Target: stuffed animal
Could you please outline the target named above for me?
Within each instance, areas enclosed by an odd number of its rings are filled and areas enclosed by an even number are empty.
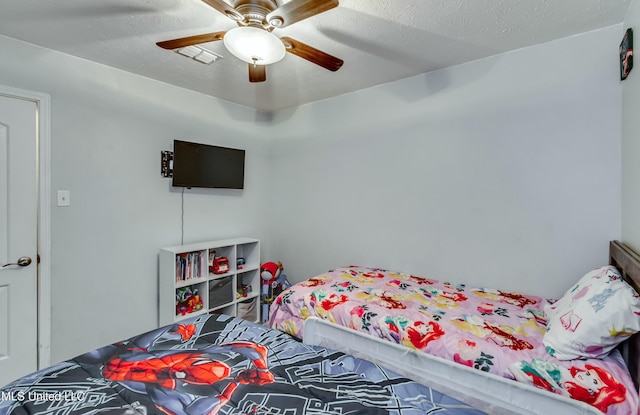
[[[268,316],[269,306],[280,293],[291,285],[287,279],[286,275],[282,273],[284,268],[281,262],[266,262],[260,266],[260,273],[262,281],[262,294],[261,298],[263,307],[262,316],[263,322],[267,322]]]
[[[269,285],[279,277],[283,269],[284,269],[282,264],[280,261],[276,264],[275,262],[267,262],[261,265],[260,271],[263,284],[269,284]]]

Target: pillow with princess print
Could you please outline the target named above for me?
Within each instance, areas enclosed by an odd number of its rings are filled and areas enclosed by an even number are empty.
[[[549,354],[561,360],[567,360],[585,358],[603,358],[622,341],[640,330],[640,295],[624,280],[614,266],[606,266],[591,271],[585,275],[556,302],[545,306],[545,312],[548,318],[547,329],[543,341]]]

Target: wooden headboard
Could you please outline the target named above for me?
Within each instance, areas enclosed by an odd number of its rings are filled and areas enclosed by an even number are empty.
[[[609,263],[618,269],[625,280],[640,294],[640,255],[624,244],[618,241],[611,241],[609,252]],[[639,384],[640,374],[640,332],[623,343],[620,348],[624,359],[627,363],[637,389]]]

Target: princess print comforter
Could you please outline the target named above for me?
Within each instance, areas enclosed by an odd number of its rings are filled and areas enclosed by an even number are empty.
[[[304,320],[312,315],[331,322],[483,371],[526,383],[563,395],[586,402],[607,414],[634,414],[638,412],[638,399],[630,374],[617,352],[604,359],[561,361],[554,358],[547,353],[542,342],[546,327],[544,307],[548,300],[539,297],[493,289],[465,287],[418,276],[374,268],[344,267],[316,276],[289,288],[277,297],[270,311],[269,326],[302,339]]]

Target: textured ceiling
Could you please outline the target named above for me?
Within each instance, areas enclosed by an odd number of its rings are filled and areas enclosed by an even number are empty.
[[[216,62],[206,65],[158,47],[155,42],[230,29],[237,26],[234,22],[200,0],[2,0],[0,4],[0,34],[203,93],[264,111],[274,111],[315,101],[476,59],[620,23],[624,19],[630,0],[340,0],[339,6],[323,13],[274,31],[275,35],[291,37],[344,60],[344,65],[339,71],[333,72],[288,53],[283,60],[267,67],[267,81],[260,83],[249,83],[246,64],[228,53],[222,42],[208,43],[204,47],[224,57]]]

